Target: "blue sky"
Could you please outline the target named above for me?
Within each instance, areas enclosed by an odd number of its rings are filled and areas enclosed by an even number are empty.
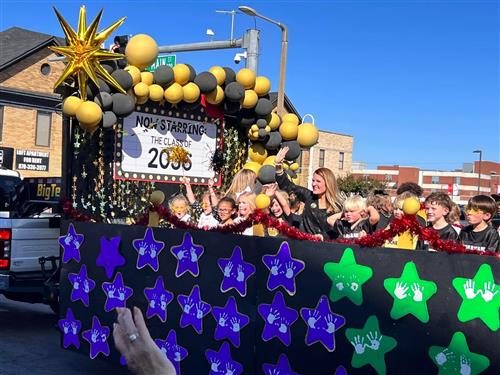
[[[427,169],[452,170],[478,158],[473,150],[482,149],[484,160],[500,161],[499,34],[500,2],[479,0],[461,1],[378,1],[187,1],[34,1],[0,0],[0,31],[15,26],[55,35],[63,35],[51,6],[55,6],[75,29],[80,5],[86,5],[88,22],[104,7],[101,29],[123,16],[128,17],[116,34],[149,34],[161,45],[206,41],[205,30],[211,27],[216,33],[215,40],[229,39],[230,17],[214,11],[236,9],[240,5],[252,6],[262,14],[286,24],[289,30],[288,58],[285,91],[301,114],[313,113],[317,126],[321,129],[354,136],[353,160],[367,162],[371,168],[381,164],[411,165]],[[235,23],[235,36],[240,36],[255,25],[261,30],[261,54],[259,60],[259,74],[269,77],[276,91],[278,83],[281,33],[275,25],[238,13]],[[239,50],[224,50],[177,54],[177,61],[192,64],[199,73],[214,65],[242,67],[233,63],[233,55]]]

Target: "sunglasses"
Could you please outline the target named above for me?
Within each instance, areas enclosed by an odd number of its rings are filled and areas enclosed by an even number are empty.
[[[471,215],[484,214],[484,211],[477,209],[470,208],[466,208],[464,211],[467,215]]]

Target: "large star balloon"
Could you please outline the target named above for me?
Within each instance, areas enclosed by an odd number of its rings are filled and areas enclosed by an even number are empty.
[[[124,55],[110,52],[101,49],[101,45],[125,20],[125,16],[100,32],[96,32],[102,15],[102,9],[87,29],[86,23],[86,9],[83,5],[80,9],[77,32],[75,31],[54,7],[54,10],[64,33],[68,44],[67,46],[53,46],[48,48],[52,51],[65,56],[68,63],[64,71],[54,85],[54,89],[61,85],[69,76],[76,76],[82,100],[86,100],[87,84],[87,78],[89,78],[97,85],[99,85],[97,77],[99,77],[113,86],[119,91],[124,94],[126,93],[117,81],[100,65],[100,61],[120,59],[124,58]]]

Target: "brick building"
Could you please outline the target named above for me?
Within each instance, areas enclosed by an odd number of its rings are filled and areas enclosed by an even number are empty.
[[[50,62],[48,58],[57,56],[46,47],[56,45],[65,45],[64,41],[53,36],[14,27],[0,32],[0,160],[3,166],[7,168],[17,170],[25,177],[38,177],[61,176],[62,134],[62,116],[60,112],[61,97],[53,92],[53,86],[64,70],[64,62]]]
[[[473,196],[479,194],[491,194],[500,192],[500,163],[489,161],[482,161],[481,166],[481,172],[479,175],[479,162],[475,161],[473,172],[453,171],[442,171],[424,170],[414,167],[408,167],[396,165],[390,166],[379,166],[374,170],[364,169],[354,170],[350,171],[352,175],[362,177],[368,177],[386,182],[391,195],[395,195],[396,190],[399,185],[404,182],[414,182],[420,185],[424,190],[424,195],[430,194],[431,192],[440,191],[448,193],[456,203],[463,204],[467,203],[468,199]]]

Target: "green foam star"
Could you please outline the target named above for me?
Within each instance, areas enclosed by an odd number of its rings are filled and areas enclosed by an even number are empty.
[[[429,315],[427,307],[427,301],[437,292],[437,285],[433,282],[420,279],[415,263],[411,262],[407,262],[404,267],[403,271],[400,278],[388,278],[384,280],[384,286],[388,293],[395,299],[390,314],[391,318],[395,319],[399,319],[404,316],[411,314],[421,321],[425,323],[429,322]]]
[[[339,263],[327,262],[324,266],[324,271],[333,283],[329,295],[330,301],[335,302],[345,297],[349,298],[355,305],[361,305],[363,301],[362,285],[368,281],[372,277],[373,273],[372,268],[357,264],[352,248],[346,248],[341,258]]]
[[[485,356],[470,352],[465,335],[461,332],[455,332],[448,347],[431,346],[428,352],[429,356],[439,369],[438,375],[466,374],[473,375],[479,374],[490,366],[490,360]]]
[[[397,341],[391,337],[383,335],[380,331],[378,319],[375,315],[371,315],[367,320],[363,328],[359,329],[350,328],[346,330],[346,336],[349,341],[354,347],[353,356],[351,362],[352,367],[359,368],[366,365],[370,365],[376,370],[378,374],[386,374],[385,354],[393,349],[397,346]]]
[[[487,264],[482,264],[479,268],[473,279],[463,278],[455,278],[452,283],[457,292],[463,300],[457,314],[458,318],[461,322],[466,322],[478,318],[482,320],[492,331],[497,331],[500,326],[499,314],[500,304],[500,285],[495,284],[491,266]]]

